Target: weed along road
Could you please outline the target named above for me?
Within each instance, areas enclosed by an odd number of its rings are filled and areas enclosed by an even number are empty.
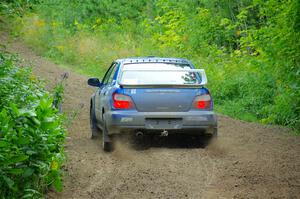
[[[32,65],[34,73],[40,78],[45,80],[50,90],[61,78],[61,75],[68,71],[69,77],[66,83],[63,110],[72,119],[68,129],[69,133],[66,143],[66,149],[67,161],[65,166],[64,189],[60,194],[50,190],[47,197],[52,198],[182,198],[300,198],[300,137],[291,136],[286,129],[274,126],[267,126],[235,120],[225,116],[219,116],[219,136],[217,141],[209,145],[204,141],[200,142],[188,137],[180,137],[172,136],[154,139],[146,143],[129,143],[129,138],[123,137],[121,142],[117,140],[114,152],[110,153],[102,152],[100,139],[90,140],[89,113],[89,102],[90,96],[93,91],[86,83],[88,77],[71,72],[38,55],[27,47],[20,41],[10,40],[5,34],[1,34],[1,42],[6,44],[9,52],[17,53],[24,61],[24,65]]]

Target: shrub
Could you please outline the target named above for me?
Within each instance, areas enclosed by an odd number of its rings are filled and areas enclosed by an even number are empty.
[[[64,160],[63,145],[65,135],[65,131],[62,125],[62,116],[58,114],[58,110],[53,107],[53,96],[46,92],[41,84],[31,72],[29,68],[21,68],[15,66],[15,57],[0,52],[0,198],[42,198],[45,190],[52,184],[58,191],[62,189],[60,168]]]

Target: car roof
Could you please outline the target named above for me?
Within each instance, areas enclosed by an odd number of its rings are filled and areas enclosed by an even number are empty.
[[[146,57],[140,57],[126,58],[118,59],[114,62],[118,62],[122,64],[133,63],[174,63],[187,64],[192,65],[192,63],[186,59],[182,58],[175,58],[161,57],[150,56]]]

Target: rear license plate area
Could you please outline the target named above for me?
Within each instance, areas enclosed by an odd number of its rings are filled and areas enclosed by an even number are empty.
[[[145,125],[146,129],[178,129],[182,128],[182,119],[180,118],[146,118],[146,122]]]

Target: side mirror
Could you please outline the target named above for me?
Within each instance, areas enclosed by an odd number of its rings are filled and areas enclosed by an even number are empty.
[[[102,84],[99,80],[98,78],[89,78],[87,83],[89,83],[87,84],[91,86],[98,87],[102,85]]]

